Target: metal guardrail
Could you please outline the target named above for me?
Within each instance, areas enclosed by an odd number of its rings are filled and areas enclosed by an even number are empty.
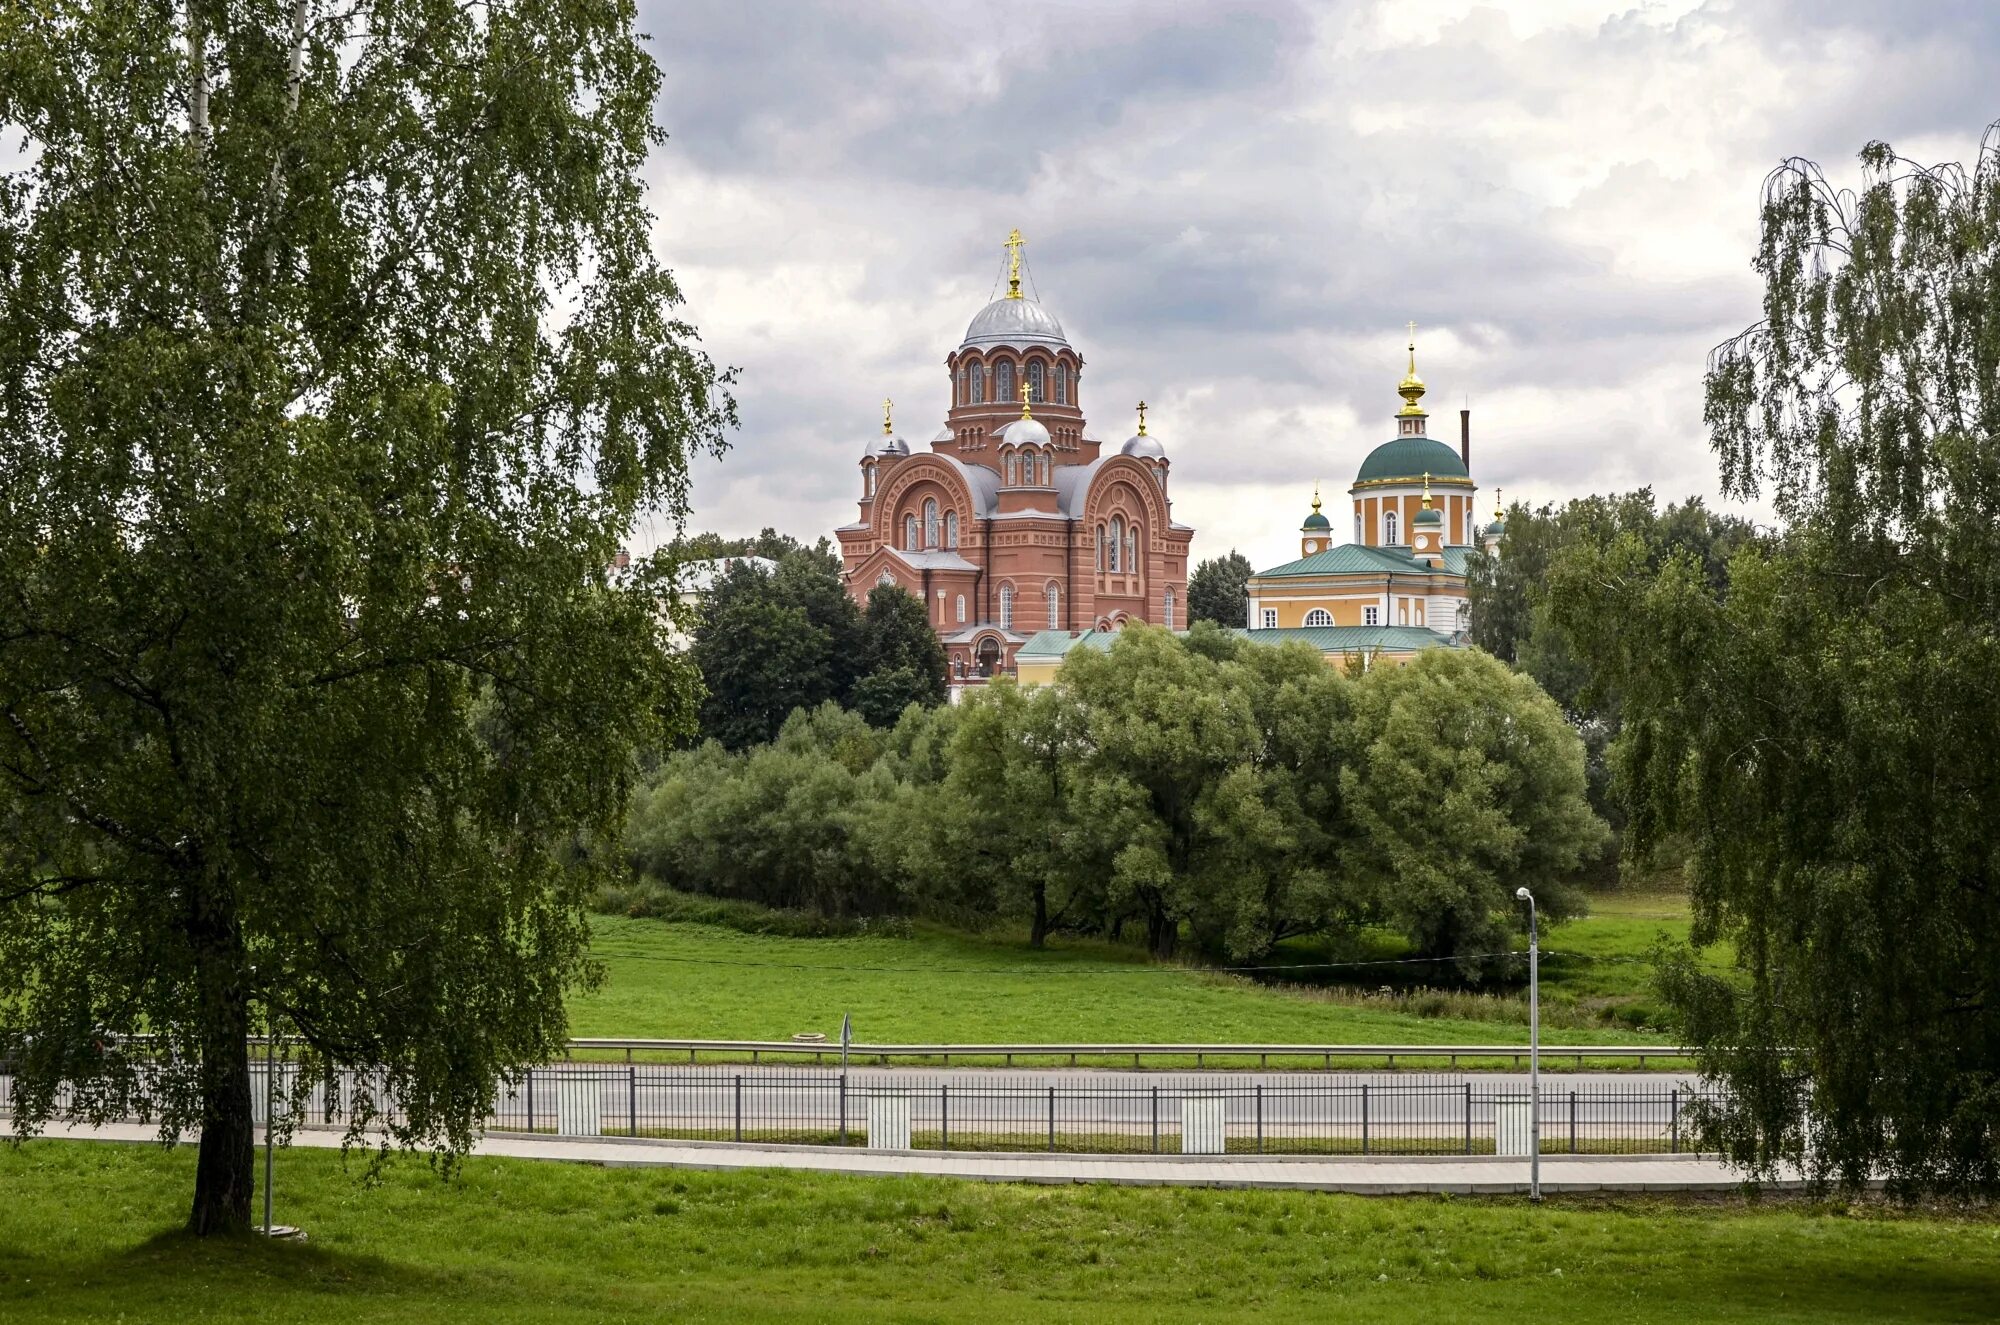
[[[854,1042],[847,1048],[850,1061],[888,1064],[895,1060],[949,1063],[953,1060],[1000,1060],[1010,1066],[1017,1060],[1068,1060],[1073,1067],[1086,1059],[1108,1062],[1129,1057],[1136,1068],[1146,1059],[1193,1059],[1199,1068],[1210,1059],[1257,1059],[1260,1066],[1269,1066],[1271,1058],[1317,1062],[1330,1069],[1335,1059],[1381,1061],[1394,1068],[1397,1059],[1433,1061],[1441,1059],[1456,1067],[1460,1059],[1504,1059],[1521,1066],[1529,1056],[1528,1045],[1369,1045],[1094,1043],[880,1044]],[[622,1052],[629,1063],[639,1054],[685,1054],[691,1064],[704,1055],[761,1062],[765,1057],[823,1062],[841,1057],[838,1042],[607,1038],[589,1037],[569,1040],[570,1055]],[[1648,1059],[1691,1059],[1691,1050],[1671,1045],[1544,1045],[1539,1050],[1544,1061],[1634,1060],[1643,1068]]]

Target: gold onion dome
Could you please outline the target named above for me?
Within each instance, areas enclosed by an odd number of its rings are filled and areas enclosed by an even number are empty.
[[[1330,520],[1322,514],[1322,501],[1316,484],[1312,505],[1312,511],[1303,523],[1302,529],[1323,530],[1330,529]]]
[[[1426,414],[1419,403],[1426,390],[1425,384],[1416,371],[1414,363],[1414,323],[1410,323],[1411,337],[1408,347],[1409,353],[1408,370],[1396,389],[1405,402],[1397,417],[1417,416]]]

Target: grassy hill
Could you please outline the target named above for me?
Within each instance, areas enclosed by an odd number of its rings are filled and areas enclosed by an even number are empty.
[[[1157,966],[1129,947],[1067,938],[1039,953],[1018,942],[919,926],[911,937],[797,938],[747,934],[725,927],[599,916],[595,949],[608,973],[603,990],[576,998],[572,1006],[574,1032],[584,1036],[780,1039],[808,1030],[836,1035],[843,1012],[852,1014],[857,1039],[881,1041],[1096,1041],[1510,1043],[1527,1040],[1525,999],[1512,989],[1497,995],[1449,994],[1403,987],[1386,996],[1372,993],[1384,968],[1349,968],[1350,983],[1268,983],[1199,969]],[[1663,1031],[1605,1026],[1600,1007],[1644,1003],[1649,969],[1641,959],[1658,933],[1685,934],[1686,920],[1674,896],[1659,894],[1609,900],[1595,916],[1561,927],[1546,939],[1548,948],[1571,956],[1550,959],[1545,971],[1546,1038],[1552,1042],[1660,1042]],[[1337,956],[1293,950],[1287,960],[1392,960],[1398,955],[1395,941],[1378,936]]]

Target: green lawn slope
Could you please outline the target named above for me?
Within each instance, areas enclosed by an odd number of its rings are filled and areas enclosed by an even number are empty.
[[[278,1159],[278,1215],[307,1229],[306,1243],[191,1242],[177,1232],[194,1175],[192,1153],[129,1145],[39,1142],[0,1153],[0,1321],[517,1323],[648,1322],[1208,1322],[1244,1319],[1363,1322],[1841,1322],[1989,1320],[2000,1291],[2000,1223],[1962,1215],[1653,1198],[1554,1198],[1538,1209],[1516,1199],[1372,1198],[1293,1192],[1030,1186],[774,1173],[714,1174],[472,1159],[457,1182],[442,1181],[417,1160],[400,1160],[370,1189],[332,1153],[287,1152]]]

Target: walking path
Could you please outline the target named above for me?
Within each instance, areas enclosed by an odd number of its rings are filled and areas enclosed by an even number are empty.
[[[887,1151],[819,1147],[502,1134],[489,1134],[474,1146],[475,1154],[505,1158],[564,1161],[620,1167],[659,1167],[723,1171],[777,1169],[879,1176],[938,1176],[975,1180],[1059,1184],[1085,1183],[1319,1190],[1375,1194],[1421,1193],[1510,1194],[1529,1190],[1529,1162],[1488,1157],[1104,1156]],[[1544,1192],[1621,1191],[1726,1191],[1740,1189],[1743,1180],[1716,1158],[1698,1156],[1547,1156],[1541,1162]],[[43,1134],[51,1139],[156,1142],[155,1127],[118,1123],[97,1128],[51,1124]],[[292,1145],[337,1149],[341,1135],[334,1130],[300,1129]],[[1794,1176],[1763,1186],[1784,1191],[1803,1185]]]

